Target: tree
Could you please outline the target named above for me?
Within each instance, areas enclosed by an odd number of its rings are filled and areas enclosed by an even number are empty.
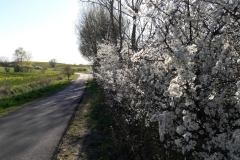
[[[24,65],[28,65],[29,64],[32,57],[31,53],[30,52],[26,52],[22,47],[18,47],[20,48],[16,49],[14,55],[13,53],[13,58],[16,64],[14,65],[19,65],[19,69],[21,69],[18,71],[23,72],[24,70]]]
[[[57,63],[56,59],[51,59],[49,62],[50,67],[55,68],[56,66],[56,61]]]
[[[68,80],[69,80],[70,77],[73,73],[74,75],[74,70],[72,69],[70,65],[66,65],[68,66],[64,67],[63,72],[63,74],[67,76]]]
[[[109,30],[110,26],[110,21],[109,16],[104,9],[102,7],[98,9],[96,8],[92,8],[90,9],[86,12],[82,14],[82,18],[79,21],[78,25],[76,25],[76,29],[79,41],[79,50],[82,55],[87,58],[87,59],[92,61],[95,56],[97,52],[97,47],[98,43],[100,43],[104,40],[110,39],[112,35],[111,30]]]
[[[97,2],[92,5],[88,5],[90,9],[81,14],[81,18],[80,18],[78,23],[76,26],[76,32],[78,36],[79,45],[79,49],[80,53],[90,61],[94,61],[95,59],[98,48],[98,44],[102,43],[104,41],[109,41],[117,46],[118,46],[118,51],[120,51],[122,47],[122,41],[126,34],[127,27],[127,23],[121,13],[123,12],[118,12],[115,7],[116,5],[116,1],[114,0],[108,0],[106,1],[101,1]],[[121,9],[121,5],[119,5],[120,7]],[[94,4],[99,4],[97,5]]]
[[[10,72],[11,68],[9,66],[5,66],[7,67],[4,67],[5,72]]]
[[[155,14],[153,13],[155,12],[150,13],[146,10],[148,10],[148,3],[147,3],[143,0],[133,0],[129,1],[125,0],[126,1],[118,0],[81,0],[79,1],[86,2],[105,8],[109,13],[109,16],[111,24],[109,28],[112,30],[113,35],[117,34],[120,36],[116,37],[116,36],[111,37],[111,42],[117,46],[118,46],[118,55],[122,48],[123,40],[123,39],[128,38],[126,39],[130,42],[129,45],[132,50],[136,51],[142,48],[144,44],[143,41],[144,40],[151,38],[150,35],[152,36],[152,31],[153,27],[151,23],[148,23],[151,21],[148,17]],[[118,25],[117,26],[113,25],[113,24],[117,23]],[[147,11],[149,14],[147,17],[146,15]]]

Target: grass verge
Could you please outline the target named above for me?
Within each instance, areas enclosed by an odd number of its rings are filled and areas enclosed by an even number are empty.
[[[75,117],[69,129],[64,136],[60,147],[60,151],[57,157],[58,160],[65,160],[69,159],[73,160],[77,159],[106,160],[111,159],[111,153],[113,150],[113,145],[111,135],[111,117],[107,114],[105,106],[102,103],[103,98],[99,90],[95,81],[90,79],[81,103],[78,108],[75,114]]]
[[[31,102],[39,99],[54,93],[62,89],[71,83],[71,81],[77,78],[79,76],[77,75],[72,75],[69,80],[66,79],[54,81],[52,85],[48,86],[47,86],[33,90],[32,91],[17,95],[13,96],[8,98],[0,99],[0,117],[1,117],[11,112],[19,109],[23,107],[27,104]]]

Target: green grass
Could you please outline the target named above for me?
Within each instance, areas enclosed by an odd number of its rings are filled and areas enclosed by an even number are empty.
[[[42,68],[47,68],[47,70],[32,69],[31,72],[15,72],[12,66],[9,73],[5,72],[4,67],[0,67],[0,114],[13,110],[17,109],[18,107],[35,100],[40,97],[43,97],[59,90],[64,87],[70,83],[72,79],[76,78],[77,75],[72,76],[69,80],[61,74],[61,69],[68,65],[61,63],[57,63],[57,69],[53,68],[49,68],[49,62],[33,62],[32,65],[44,67]],[[82,68],[86,67],[91,68],[91,67],[84,65],[71,65],[72,68],[78,68],[82,67]]]
[[[5,71],[4,67],[0,66],[0,72],[5,72]],[[13,72],[14,68],[13,70],[13,67],[10,67],[10,72]]]
[[[45,79],[57,78],[60,74],[59,72],[53,72],[48,71],[50,72],[40,73],[35,72],[25,73],[16,73],[12,72],[8,73],[4,72],[0,72],[0,88],[10,86],[21,85],[29,83],[34,82]]]
[[[49,66],[49,62],[32,62],[31,65],[34,66],[41,66],[39,67],[47,68],[46,73],[51,72],[58,72],[60,71],[69,64],[60,63],[56,63],[56,68],[52,68]],[[85,73],[85,72],[80,70],[85,69],[86,69],[90,71],[92,71],[92,69],[91,65],[84,65],[80,64],[76,65],[74,64],[70,64],[71,68],[76,70],[76,72],[81,73]],[[43,72],[39,69],[32,69],[31,73],[40,73]],[[5,72],[4,67],[0,66],[0,72]],[[10,72],[13,73],[14,73],[14,68],[12,67],[10,67]],[[1,74],[0,76],[1,78]]]
[[[114,159],[117,157],[112,157],[112,153],[114,152],[114,145],[112,139],[112,130],[111,126],[113,122],[111,116],[107,113],[106,107],[103,103],[103,98],[102,94],[97,85],[96,81],[91,79],[89,81],[81,103],[78,107],[73,121],[70,126],[66,134],[64,135],[63,140],[60,146],[60,150],[57,156],[57,160],[62,160],[66,158],[65,154],[69,156],[68,159],[90,159],[107,160]]]
[[[86,105],[88,104],[90,110],[87,116],[87,120],[88,126],[91,131],[91,133],[85,138],[89,139],[87,141],[86,147],[87,145],[87,150],[90,150],[90,153],[88,153],[88,157],[90,158],[94,157],[97,159],[107,159],[105,160],[111,159],[111,157],[110,153],[113,152],[113,144],[111,134],[111,130],[110,125],[111,127],[112,122],[111,118],[109,114],[107,114],[106,106],[103,103],[103,97],[99,89],[97,84],[95,80],[90,80],[88,84],[86,95],[87,94],[89,95],[83,100],[82,105]],[[97,134],[98,136],[95,135]]]
[[[65,87],[70,84],[72,80],[78,77],[78,75],[72,75],[68,81],[66,78],[61,80],[55,81],[54,81],[52,85],[43,87],[36,89],[33,90],[29,92],[24,93],[10,97],[2,99],[0,99],[0,116],[5,115],[12,111],[16,110],[23,107],[24,105],[30,102],[34,101],[38,99],[49,95]]]
[[[20,94],[31,91],[31,90],[39,88],[44,87],[51,84],[53,80],[54,81],[57,80],[62,79],[63,75],[60,73],[62,73],[61,68],[49,68],[46,70],[32,69],[31,72],[14,72],[12,67],[10,72],[8,73],[4,71],[4,67],[0,67],[0,99],[15,95]],[[76,68],[73,69],[76,69],[76,73],[86,73],[85,71],[78,68],[81,65],[72,65]],[[39,66],[41,63],[43,67],[48,65],[48,62],[37,62]],[[68,64],[61,64],[63,66]],[[86,66],[90,69],[92,67]]]
[[[29,73],[40,73],[43,71],[39,69],[31,69],[33,70]],[[54,68],[49,68],[45,67],[48,69],[44,71],[47,72],[54,72],[52,71],[56,72]],[[0,72],[5,72],[6,74],[4,67],[0,66]],[[14,68],[12,67],[10,67],[10,73],[15,73],[14,70]]]
[[[1,67],[0,65],[0,72],[4,72],[4,67]]]

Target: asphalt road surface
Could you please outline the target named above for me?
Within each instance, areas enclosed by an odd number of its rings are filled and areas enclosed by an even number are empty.
[[[80,77],[69,86],[63,90],[59,92],[27,106],[4,117],[0,118],[0,160],[49,160],[53,159],[54,153],[59,142],[63,134],[67,127],[72,115],[84,92],[86,85],[87,80],[89,75],[80,74]]]

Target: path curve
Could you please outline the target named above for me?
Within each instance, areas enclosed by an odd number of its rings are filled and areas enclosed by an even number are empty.
[[[54,153],[59,142],[63,134],[67,127],[72,115],[84,92],[89,75],[81,74],[78,79],[74,81],[71,85],[59,92],[29,105],[4,117],[0,118],[0,160],[48,160],[53,159]]]

